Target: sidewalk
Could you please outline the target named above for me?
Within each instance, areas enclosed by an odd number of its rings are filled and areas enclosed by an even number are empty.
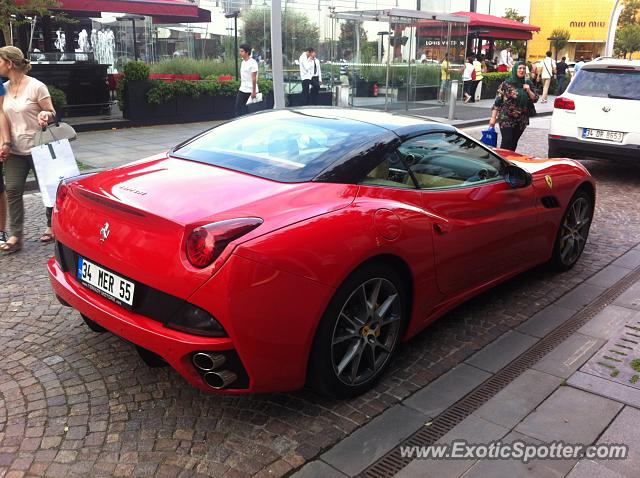
[[[509,331],[459,365],[361,428],[293,475],[297,478],[317,477],[394,476],[398,478],[519,477],[637,477],[640,464],[640,370],[635,360],[640,357],[640,247],[636,247],[518,327]],[[399,445],[427,446],[436,443],[450,444],[455,439],[465,439],[468,443],[485,444],[499,440],[505,444],[519,439],[531,445],[562,440],[566,444],[624,444],[629,446],[629,456],[623,460],[537,459],[525,464],[517,460],[407,459],[400,456]],[[524,370],[514,373],[528,361],[532,363]],[[494,394],[486,394],[493,387]]]

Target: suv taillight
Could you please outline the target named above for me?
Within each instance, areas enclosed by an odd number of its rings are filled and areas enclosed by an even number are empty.
[[[200,268],[204,268],[212,264],[230,242],[258,227],[264,221],[260,218],[251,217],[247,218],[242,218],[232,219],[195,227],[188,235],[186,242],[186,254],[189,261],[194,267]]]
[[[560,96],[555,99],[554,104],[554,108],[558,109],[571,110],[575,110],[575,103],[573,100],[563,97]]]

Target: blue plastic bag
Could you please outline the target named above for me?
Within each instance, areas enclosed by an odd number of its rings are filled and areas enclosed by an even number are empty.
[[[482,131],[482,135],[481,140],[482,143],[491,147],[497,147],[497,133],[494,127],[490,127]]]

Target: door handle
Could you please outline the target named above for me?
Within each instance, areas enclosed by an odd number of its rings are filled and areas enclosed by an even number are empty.
[[[434,222],[433,224],[433,228],[435,232],[441,235],[443,235],[447,234],[450,230],[451,229],[449,224],[441,222]]]

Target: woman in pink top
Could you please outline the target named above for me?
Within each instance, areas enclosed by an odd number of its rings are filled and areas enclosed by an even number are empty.
[[[6,222],[7,203],[3,175],[3,161],[8,157],[10,150],[11,138],[8,123],[4,114],[3,107],[4,96],[6,92],[4,85],[0,82],[0,164],[0,245],[6,242],[7,238],[5,230]]]
[[[5,254],[19,251],[22,247],[24,215],[23,194],[27,176],[34,164],[29,150],[34,146],[34,137],[37,130],[55,117],[55,111],[46,85],[34,78],[27,76],[31,66],[18,48],[10,46],[0,48],[0,76],[8,77],[9,81],[4,84],[7,93],[4,98],[3,109],[10,126],[11,141],[9,157],[4,160],[7,199],[9,208],[10,228],[11,235],[4,244],[0,244],[0,250]],[[46,208],[47,228],[39,241],[50,242],[54,239],[51,229],[51,208]]]

